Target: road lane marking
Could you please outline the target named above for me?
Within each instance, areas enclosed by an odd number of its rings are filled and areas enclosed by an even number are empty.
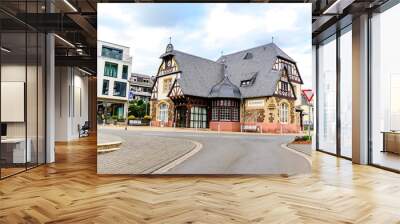
[[[203,145],[201,143],[191,140],[190,141],[195,144],[195,147],[190,151],[182,156],[163,166],[152,172],[150,173],[153,174],[163,174],[167,172],[171,169],[177,166],[197,153],[201,150]]]

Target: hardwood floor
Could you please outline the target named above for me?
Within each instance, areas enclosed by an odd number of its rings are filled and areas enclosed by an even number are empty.
[[[94,136],[69,144],[57,144],[57,163],[40,167],[4,180],[0,181],[0,223],[174,223],[324,223],[400,223],[400,175],[368,166],[352,165],[350,161],[340,159],[321,153],[315,153],[313,160],[313,174],[287,177],[277,176],[161,176],[154,177],[139,176],[100,176],[96,174],[96,145]]]

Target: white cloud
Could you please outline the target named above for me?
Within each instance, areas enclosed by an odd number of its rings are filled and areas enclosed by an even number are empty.
[[[219,47],[238,39],[242,38],[252,32],[256,31],[259,26],[254,17],[246,14],[236,14],[232,12],[228,9],[226,4],[220,4],[210,10],[204,21],[203,27],[200,32],[204,32],[204,45],[210,48]]]
[[[159,17],[152,17],[152,26],[146,25],[146,19],[143,15],[144,9],[149,10],[148,6],[157,6],[157,4],[98,4],[98,39],[107,41],[131,47],[131,54],[133,58],[133,72],[155,75],[160,62],[159,56],[163,53],[170,36],[176,49],[212,59],[218,58],[222,50],[227,53],[245,49],[270,42],[273,35],[279,46],[298,62],[298,66],[303,77],[308,82],[306,76],[311,75],[311,39],[299,45],[287,42],[279,42],[288,39],[286,35],[290,35],[294,37],[307,35],[311,38],[311,11],[309,6],[308,10],[310,15],[305,18],[301,18],[307,6],[300,4],[291,5],[287,4],[198,4],[192,7],[205,7],[200,17],[188,15],[183,24],[179,23],[174,26],[165,26],[165,20],[168,20],[168,15],[157,15],[157,13],[150,13]],[[158,4],[159,7],[169,7],[169,4]],[[310,26],[304,31],[299,28],[306,26]],[[308,54],[306,47],[310,49]]]

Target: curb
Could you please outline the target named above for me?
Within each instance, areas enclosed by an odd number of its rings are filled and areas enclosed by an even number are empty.
[[[162,128],[158,127],[153,127],[145,126],[143,127],[129,126],[127,130],[140,131],[153,132],[151,131],[171,132],[192,133],[201,133],[222,134],[243,135],[265,136],[300,136],[305,134],[299,133],[274,133],[244,132],[239,132],[219,131],[214,131],[206,129],[202,129],[188,128],[178,128],[166,127]],[[101,128],[104,129],[124,129],[126,127],[110,126],[105,126]]]
[[[120,149],[121,148],[116,147],[114,148],[110,148],[97,150],[97,153],[104,153],[116,151]]]
[[[111,145],[122,144],[122,141],[115,141],[111,142],[99,143],[98,142],[97,147],[101,147]]]
[[[151,174],[163,174],[180,164],[191,157],[192,156],[199,152],[202,148],[202,144],[198,142],[190,140],[191,142],[195,144],[195,147],[190,151],[186,153],[180,157],[172,161],[150,173]]]
[[[312,165],[312,163],[311,156],[307,156],[306,154],[302,153],[290,148],[291,147],[286,146],[290,143],[283,143],[285,144],[281,144],[281,146],[282,148],[294,153],[304,158],[304,160],[305,158],[311,167]]]

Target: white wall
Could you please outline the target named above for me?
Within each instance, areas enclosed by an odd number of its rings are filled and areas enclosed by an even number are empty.
[[[55,98],[55,141],[67,141],[79,138],[78,125],[83,125],[85,121],[88,121],[88,77],[75,68],[69,67],[56,67]]]
[[[129,83],[127,79],[122,79],[122,75],[123,65],[127,65],[128,67],[128,79],[129,77],[131,73],[131,62],[126,62],[120,61],[113,59],[98,57],[97,60],[97,68],[98,74],[97,79],[98,81],[97,96],[102,98],[120,100],[128,100],[129,87]],[[117,78],[112,77],[104,76],[104,69],[105,63],[106,61],[118,64],[118,69]],[[125,97],[114,96],[114,92],[113,90],[115,81],[126,83],[126,93]],[[103,95],[102,93],[103,81],[105,79],[109,80],[109,88],[108,95]]]
[[[157,79],[158,84],[158,88],[157,93],[158,91],[157,99],[160,100],[169,99],[168,94],[170,89],[167,90],[167,92],[163,92],[163,90],[164,80],[169,79],[171,79],[171,88],[175,80],[177,75],[176,74],[172,74],[174,75],[171,75],[160,77]]]
[[[98,41],[97,50],[98,55],[97,60],[97,72],[98,70],[97,79],[98,81],[97,96],[102,98],[109,99],[120,100],[124,100],[128,101],[129,85],[128,80],[132,71],[132,57],[129,56],[129,48],[115,44],[100,42],[102,41]],[[123,56],[122,60],[115,59],[101,56],[102,46],[106,46],[124,50],[123,51]],[[116,78],[112,77],[104,76],[104,67],[106,61],[113,63],[118,64],[118,72]],[[113,96],[114,81],[122,82],[126,83],[126,96],[124,97]],[[109,80],[109,90],[108,95],[103,95],[102,92],[103,83],[103,79]],[[128,66],[128,79],[122,79],[122,73],[124,65]]]
[[[41,67],[15,63],[13,64],[2,64],[1,68],[2,82],[1,97],[3,101],[1,106],[2,114],[2,119],[7,125],[7,137],[12,138],[24,138],[25,134],[29,140],[31,152],[31,161],[36,162],[37,158],[39,163],[44,163],[45,156],[44,155],[45,145],[44,134],[45,136],[44,95],[44,75]],[[19,119],[7,119],[5,115],[17,115]],[[10,84],[12,89],[5,88],[4,84]],[[23,85],[17,88],[16,84]],[[26,86],[26,100],[25,97],[25,84]],[[14,98],[18,95],[18,99]],[[25,111],[26,113],[26,120],[25,117]],[[9,100],[4,100],[5,98]]]

